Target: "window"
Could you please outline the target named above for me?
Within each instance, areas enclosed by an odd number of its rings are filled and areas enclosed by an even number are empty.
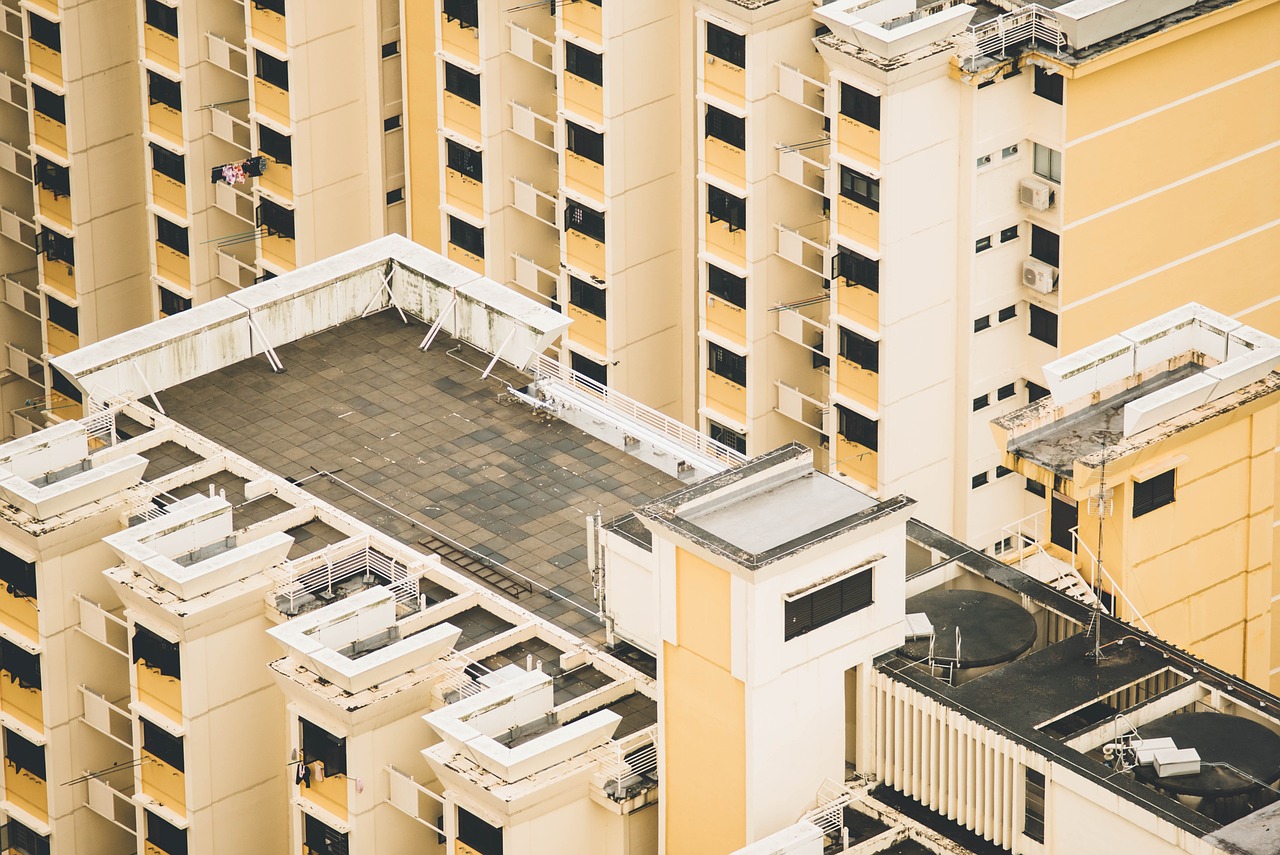
[[[150,811],[144,811],[146,818],[147,836],[145,840],[168,855],[187,855],[188,851],[186,834],[185,830],[173,825]]]
[[[746,386],[746,357],[735,353],[714,343],[708,342],[708,365],[711,372],[718,375],[739,386]]]
[[[844,278],[847,285],[858,285],[878,293],[879,289],[879,266],[877,261],[867,258],[856,252],[841,247],[836,257],[833,278]]]
[[[447,167],[479,182],[483,182],[483,160],[482,153],[471,149],[452,140],[446,139]]]
[[[277,204],[265,198],[260,198],[257,210],[257,224],[261,227],[266,229],[265,236],[278,236],[288,239],[293,239],[295,235],[294,226],[294,211]]]
[[[603,59],[601,54],[597,54],[572,42],[565,42],[565,71],[582,79],[598,85],[603,85]]]
[[[160,286],[159,293],[160,311],[162,315],[169,316],[188,310],[192,307],[192,300]]]
[[[1046,489],[1044,485],[1028,477],[1025,481],[1024,489],[1028,492],[1033,494],[1041,498],[1045,498],[1046,494]]]
[[[400,203],[404,201],[404,188],[396,188],[386,192],[386,203],[388,206]]]
[[[457,841],[464,844],[481,855],[503,855],[503,828],[491,826],[476,816],[458,806],[457,811]]]
[[[42,747],[31,742],[7,728],[4,728],[5,748],[5,756],[7,763],[13,764],[20,772],[25,771],[42,780],[47,780],[47,774],[44,753]]]
[[[74,248],[74,239],[50,229],[43,229],[37,235],[37,249],[49,262],[61,262],[73,267],[75,263]]]
[[[995,473],[997,479],[1003,478],[1011,474],[1014,471],[1002,465],[997,465]]]
[[[989,480],[989,476],[987,472],[983,472],[975,475],[971,478],[971,489],[977,489],[987,484]]]
[[[478,29],[478,0],[443,0],[443,12],[448,22],[456,22],[466,29]]]
[[[160,216],[156,216],[155,220],[156,224],[157,241],[183,255],[189,255],[189,241],[187,229],[177,225]]]
[[[1038,175],[1055,183],[1061,183],[1062,156],[1060,152],[1036,143],[1034,147],[1034,172]]]
[[[739,117],[711,105],[707,105],[704,123],[705,136],[718,139],[737,149],[744,150],[746,146],[745,129],[745,118]]]
[[[50,851],[49,839],[41,835],[9,816],[4,829],[7,834],[7,849],[13,855],[49,855]]]
[[[386,43],[381,46],[381,57],[384,59],[393,57],[399,55],[399,40]]]
[[[304,849],[312,855],[348,855],[349,847],[347,834],[338,832],[332,829],[327,825],[309,814],[304,814]]]
[[[709,435],[711,439],[742,454],[746,455],[746,435],[712,421],[708,421]]]
[[[182,110],[181,84],[171,80],[153,71],[147,70],[149,104],[162,104],[178,112]]]
[[[1001,153],[1002,159],[1007,159],[1016,156],[1019,151],[1019,146],[1015,142],[1015,144],[1002,148]]]
[[[605,215],[592,209],[570,200],[566,206],[564,218],[564,229],[576,231],[604,244],[606,235],[605,220]]]
[[[973,325],[973,330],[976,333],[989,329],[992,325],[989,315],[984,315],[974,320]]]
[[[458,218],[450,216],[448,220],[449,226],[449,242],[479,258],[484,259],[484,229],[476,227]]]
[[[808,594],[784,601],[784,641],[796,638],[870,606],[873,602],[873,569],[869,568],[845,577]]]
[[[1023,834],[1040,843],[1044,843],[1045,778],[1043,774],[1029,768],[1025,768]]]
[[[261,50],[255,50],[255,77],[284,91],[289,91],[288,68],[288,62],[277,59]]]
[[[73,334],[78,335],[78,309],[55,298],[46,295],[48,318],[49,322]]]
[[[160,672],[162,675],[181,680],[180,652],[179,643],[170,642],[153,632],[140,625],[135,625],[132,641],[132,662]]]
[[[1027,390],[1028,399],[1028,403],[1033,403],[1041,399],[1046,397],[1050,394],[1048,389],[1028,380],[1023,380]]]
[[[566,121],[566,148],[571,151],[593,162],[604,165],[604,133],[597,133],[587,128],[570,121]]]
[[[569,302],[591,314],[602,319],[607,317],[606,310],[607,292],[574,276],[569,276],[570,293]]]
[[[58,369],[54,368],[51,377],[51,385],[53,390],[78,403],[83,403],[83,394],[70,378]]]
[[[1009,242],[1018,239],[1019,235],[1019,227],[1015,225],[1010,227],[1002,229],[1000,233],[1000,239],[1001,243]]]
[[[864,369],[875,373],[879,372],[879,361],[878,342],[866,338],[851,330],[839,326],[839,350],[840,356]]]
[[[879,130],[881,117],[880,110],[881,103],[879,97],[863,91],[845,83],[841,83],[840,113],[862,124]]]
[[[253,0],[252,5],[257,8],[275,12],[281,16],[285,15],[286,9],[286,0]]]
[[[976,412],[987,407],[990,403],[989,394],[984,394],[974,398],[972,402],[972,410]]]
[[[992,156],[989,154],[980,156],[976,160],[976,167],[981,168],[990,164],[992,160]]]
[[[41,689],[42,685],[39,655],[30,653],[17,645],[5,639],[0,639],[0,667],[8,676],[11,682],[24,689]]]
[[[1062,75],[1051,73],[1036,65],[1034,69],[1033,88],[1034,94],[1058,104],[1063,104],[1064,85]]]
[[[163,32],[176,37],[178,33],[178,10],[157,0],[145,0],[145,20],[148,25]]]
[[[171,734],[146,719],[141,718],[142,748],[161,761],[179,771],[185,771],[183,744],[182,738]]]
[[[713,265],[707,265],[708,283],[707,287],[708,293],[731,304],[740,308],[746,308],[746,279],[732,274]]]
[[[1144,481],[1134,481],[1133,492],[1133,508],[1132,515],[1135,519],[1175,501],[1175,476],[1176,470],[1172,469]]]
[[[709,22],[706,26],[706,52],[716,58],[727,62],[740,68],[745,68],[745,36],[733,32]]]
[[[1011,320],[1017,316],[1017,305],[1012,305],[1007,307],[1000,309],[998,313],[998,321],[1002,323]]]
[[[57,52],[61,53],[60,27],[58,23],[49,20],[37,14],[28,13],[30,39]]]
[[[181,184],[185,184],[185,159],[183,155],[175,154],[167,149],[154,143],[150,143],[149,147],[152,155],[152,166],[153,170]]]
[[[0,581],[4,582],[9,594],[16,597],[35,599],[37,595],[36,563],[26,561],[6,550],[0,548]]]
[[[324,763],[324,772],[326,776],[345,774],[347,769],[346,762],[346,749],[345,738],[336,736],[304,719],[299,718],[301,732],[301,762],[308,765],[318,761]]]
[[[1032,303],[1030,307],[1030,336],[1052,346],[1057,347],[1058,339],[1058,332],[1057,315]]]
[[[712,223],[719,221],[727,222],[730,232],[745,229],[746,225],[745,218],[746,200],[742,199],[708,184],[707,193],[707,206],[708,214]]]
[[[445,67],[445,90],[469,102],[477,105],[481,104],[481,84],[479,75],[470,73],[463,69],[446,62]]]
[[[267,156],[277,163],[291,165],[291,137],[279,133],[264,125],[258,124],[258,131],[259,138],[258,151],[262,154]]]
[[[975,252],[980,253],[991,248],[992,248],[992,238],[989,236],[985,236],[975,240]]]
[[[34,170],[34,183],[52,194],[57,199],[69,196],[71,191],[70,184],[69,168],[60,165],[37,154],[35,161]]]
[[[383,125],[384,133],[399,129],[402,125],[402,114],[397,114],[384,119]]]
[[[856,411],[837,405],[837,427],[838,433],[843,439],[867,448],[872,451],[878,451],[878,422],[866,418]]]
[[[1059,267],[1060,247],[1060,238],[1057,234],[1033,224],[1031,240],[1031,256],[1056,268]]]
[[[601,386],[607,386],[607,366],[587,357],[577,353],[571,353],[571,366],[572,370]]]
[[[1013,382],[1000,387],[997,391],[997,400],[1005,400],[1012,397],[1016,394],[1016,386]]]
[[[32,82],[31,86],[32,98],[32,105],[37,112],[61,124],[65,124],[66,120],[65,107],[65,98],[52,92]]]
[[[841,178],[840,194],[872,210],[879,210],[879,180],[871,178],[842,165],[840,174]]]

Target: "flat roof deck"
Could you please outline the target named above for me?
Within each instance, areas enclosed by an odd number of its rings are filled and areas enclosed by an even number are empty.
[[[488,378],[480,377],[490,358],[440,333],[426,354],[416,350],[428,327],[418,322],[402,323],[395,311],[384,311],[276,349],[287,373],[273,374],[264,359],[248,359],[159,393],[167,415],[277,474],[298,481],[326,470],[333,477],[313,477],[302,485],[313,494],[410,546],[440,534],[532,581],[533,593],[502,592],[529,610],[581,636],[602,642],[586,559],[586,517],[598,510],[606,520],[683,486],[680,481],[566,423],[512,400],[506,386],[525,387],[530,378],[500,363]]]

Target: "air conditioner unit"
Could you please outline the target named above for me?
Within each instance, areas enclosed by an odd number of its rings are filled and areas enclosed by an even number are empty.
[[[1049,294],[1057,288],[1058,270],[1052,266],[1036,259],[1031,258],[1024,260],[1022,278],[1024,285],[1042,294]]]
[[[1019,197],[1021,204],[1036,211],[1046,211],[1055,204],[1055,193],[1052,187],[1046,182],[1036,178],[1027,178],[1022,180],[1020,184]]]

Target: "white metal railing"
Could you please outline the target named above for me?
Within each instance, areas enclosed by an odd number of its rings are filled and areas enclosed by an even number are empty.
[[[115,417],[116,413],[114,409],[106,409],[80,419],[91,441],[90,446],[91,452],[116,445]]]
[[[32,157],[24,150],[19,148],[4,140],[0,140],[0,168],[18,176],[28,183],[32,182]]]
[[[97,641],[109,649],[127,657],[129,653],[128,628],[127,622],[108,611],[98,604],[77,593],[75,597],[79,610],[79,621],[76,628],[87,636]]]
[[[590,379],[546,354],[536,354],[530,364],[530,369],[536,378],[562,383],[574,390],[588,396],[619,415],[633,420],[663,435],[705,455],[728,465],[736,465],[747,460],[745,455],[721,443],[678,421]]]
[[[25,219],[16,212],[6,208],[0,208],[0,234],[32,250],[36,250],[36,227],[34,223]]]
[[[544,223],[557,228],[556,213],[557,198],[539,189],[529,182],[520,179],[513,176],[510,180],[513,186],[513,204],[516,209],[533,217]]]
[[[389,765],[385,767],[389,777],[389,790],[387,802],[411,818],[441,835],[445,834],[444,829],[434,824],[433,820],[444,812],[445,801],[443,797],[433,792],[414,780],[412,776]],[[424,810],[429,812],[424,817]]]
[[[250,126],[247,122],[236,117],[228,111],[217,106],[210,106],[209,111],[211,119],[211,131],[213,135],[240,148],[246,152],[251,152],[251,139]]]
[[[1133,615],[1147,632],[1155,634],[1151,627],[1114,579],[1106,570],[1095,554],[1079,537],[1078,526],[1071,529],[1073,548],[1073,558],[1079,563],[1080,549],[1089,557],[1090,565],[1090,575],[1096,583],[1100,575],[1110,583],[1111,589],[1128,607]]]
[[[39,293],[20,282],[7,276],[0,276],[0,282],[4,289],[3,298],[4,302],[21,312],[37,320],[42,320],[41,309],[41,299]]]
[[[629,777],[654,773],[657,768],[657,724],[591,749],[590,755],[598,761],[600,770],[608,781],[622,781]]]
[[[258,274],[256,268],[236,257],[224,248],[219,247],[214,251],[218,261],[218,276],[224,281],[239,289],[251,286],[254,282]]]
[[[454,652],[436,661],[436,666],[442,675],[436,685],[436,691],[442,699],[450,693],[457,693],[459,699],[471,697],[484,690],[485,686],[469,673],[469,669],[486,673],[489,670],[461,652]]]
[[[26,83],[0,71],[0,99],[24,111],[28,109],[29,105],[28,93]]]
[[[512,21],[507,21],[510,41],[510,50],[512,54],[546,71],[554,72],[554,57],[555,43],[534,34],[527,29]]]
[[[136,833],[136,808],[130,796],[116,789],[101,778],[88,778],[87,783],[87,795],[85,804],[92,810],[127,832]]]
[[[79,686],[85,712],[79,718],[88,725],[129,750],[133,748],[133,714],[124,708],[107,700],[104,696],[83,685]]]
[[[1064,593],[1090,605],[1096,604],[1098,598],[1093,588],[1079,571],[1074,548],[1070,563],[1052,556],[1044,547],[1046,536],[1050,534],[1047,524],[1048,510],[1040,510],[1005,526],[1000,530],[1003,536],[1011,539],[1017,554],[1016,565],[1019,571],[1039,580]],[[1047,574],[1034,572],[1028,563],[1032,561],[1037,561],[1051,569]]]
[[[551,151],[556,151],[555,135],[557,122],[537,112],[530,106],[511,100],[508,104],[511,111],[511,122],[510,129],[520,135]]]
[[[855,798],[853,793],[845,784],[826,779],[819,788],[816,800],[818,806],[804,814],[801,821],[811,823],[819,827],[823,834],[833,839],[839,839],[843,826],[843,809]]]
[[[418,579],[425,568],[420,567],[411,572],[409,565],[378,550],[367,536],[357,541],[360,545],[354,547],[349,543],[342,543],[290,562],[268,572],[278,583],[268,592],[268,601],[274,607],[287,603],[283,611],[296,615],[299,599],[322,593],[332,596],[337,585],[360,575],[371,583],[375,573],[393,593],[398,604],[414,608],[418,605]]]
[[[825,84],[804,74],[797,68],[786,63],[778,63],[778,94],[820,115],[825,113]]]
[[[7,343],[8,366],[9,370],[37,385],[43,387],[45,375],[45,362],[39,357],[29,353],[14,343]]]
[[[1005,54],[1010,47],[1028,42],[1047,45],[1059,53],[1066,44],[1066,37],[1062,32],[1053,11],[1037,4],[1030,4],[975,25],[971,25],[952,39],[957,46],[961,63],[971,66],[978,57]]]
[[[829,165],[809,157],[805,152],[812,151],[816,153],[827,147],[827,142],[809,144],[803,148],[779,143],[774,145],[778,151],[778,174],[785,179],[821,195],[825,195],[826,189],[825,174]]]
[[[211,63],[243,79],[248,80],[248,62],[246,50],[211,32],[206,32],[207,57]]]

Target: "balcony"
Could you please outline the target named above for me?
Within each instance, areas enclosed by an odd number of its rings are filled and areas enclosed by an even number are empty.
[[[820,116],[825,116],[825,108],[826,86],[819,81],[809,77],[793,66],[786,63],[777,63],[778,81],[777,91],[779,95],[803,107]]]
[[[236,187],[220,181],[214,187],[214,205],[219,209],[237,218],[249,226],[255,223],[254,198]]]
[[[782,258],[824,279],[827,274],[826,254],[827,222],[824,220],[799,229],[794,229],[782,224],[775,224],[778,240],[777,254]]]
[[[574,322],[568,329],[569,341],[579,345],[602,357],[606,357],[609,353],[607,343],[607,325],[606,320],[576,305],[568,304],[565,311]]]
[[[128,657],[130,652],[127,623],[120,617],[80,594],[76,594],[75,598],[79,611],[79,621],[76,628],[83,634],[124,657]]]
[[[172,74],[177,75],[181,73],[181,65],[179,53],[179,44],[176,35],[164,31],[148,23],[144,23],[144,54],[147,60],[163,68]]]
[[[703,71],[703,92],[740,109],[746,107],[746,70],[707,52],[704,56]]]
[[[535,111],[532,107],[515,101],[509,101],[511,116],[510,129],[517,134],[552,152],[557,152],[556,141],[556,121]],[[476,133],[478,134],[478,118]],[[478,135],[474,139],[480,139]],[[446,110],[446,120],[448,115]]]
[[[549,305],[557,300],[557,288],[560,278],[559,274],[548,266],[540,264],[535,260],[514,252],[512,256],[515,274],[514,284],[545,305]]]
[[[603,124],[604,119],[603,90],[602,86],[566,71],[563,78],[565,108],[591,123],[598,126]]]
[[[706,298],[705,325],[707,330],[742,347],[747,347],[747,322],[746,309],[738,306],[723,298],[707,292]]]
[[[6,346],[8,370],[43,389],[47,374],[45,361],[40,357],[29,353],[10,341]]]
[[[443,110],[443,128],[473,142],[478,145],[483,142],[481,112],[480,105],[472,102],[452,92],[446,91],[442,92]]]
[[[156,274],[168,281],[185,289],[189,289],[191,284],[189,256],[157,240],[154,244]]]
[[[738,425],[747,425],[747,391],[745,387],[708,369],[705,373],[705,393],[707,406]]]
[[[441,47],[443,51],[472,66],[478,66],[480,62],[479,39],[479,29],[442,13],[440,23]]]
[[[776,320],[776,332],[782,337],[806,349],[819,356],[825,356],[824,341],[827,328],[828,299],[823,295],[770,309]],[[817,318],[809,316],[817,314]]]
[[[208,109],[211,126],[211,134],[239,148],[246,154],[251,153],[251,129],[249,123],[243,118],[236,116],[223,107],[213,106]]]
[[[837,230],[839,235],[873,250],[879,248],[879,212],[842,195],[838,199],[837,218]]]
[[[6,208],[0,208],[0,235],[20,244],[31,250],[36,250],[36,234],[37,230],[35,224],[22,217],[17,213]]]
[[[25,149],[21,149],[6,141],[0,139],[0,169],[22,178],[25,182],[30,183],[32,179],[33,158]]]
[[[65,302],[75,302],[77,298],[75,267],[62,261],[52,260],[41,255],[39,259],[40,281],[42,286],[59,294]],[[69,349],[75,349],[79,344],[73,342],[69,344]],[[55,337],[61,342],[61,335],[55,333]],[[75,333],[67,331],[67,335],[74,337]]]
[[[704,136],[704,164],[707,173],[740,188],[744,188],[746,184],[746,151],[713,136]]]
[[[447,246],[446,254],[448,258],[483,276],[486,271],[484,258],[471,251],[450,242]]]
[[[605,200],[605,171],[603,165],[567,149],[564,153],[564,175],[566,188],[589,197],[603,204]]]
[[[745,268],[747,264],[746,252],[747,230],[743,228],[734,228],[726,221],[714,218],[707,214],[705,221],[705,241],[707,249],[722,259],[739,268]]]
[[[171,146],[178,149],[183,149],[185,144],[183,117],[182,112],[167,104],[159,102],[151,102],[148,107],[148,123],[150,132],[160,137]]]
[[[68,133],[65,123],[38,111],[34,109],[31,114],[34,134],[33,139],[34,144],[65,160],[69,156],[68,145]]]
[[[205,39],[208,58],[212,64],[244,80],[248,81],[248,55],[244,47],[232,43],[226,39],[211,32],[205,32]]]
[[[249,5],[250,32],[253,38],[281,53],[287,52],[288,47],[286,28],[286,18],[284,14],[252,1]],[[283,8],[285,3],[278,4]]]
[[[101,694],[81,684],[79,688],[84,712],[78,719],[118,744],[132,752],[133,746],[133,715],[122,704],[128,704],[127,696],[116,703],[109,701]]]
[[[251,259],[242,259],[235,254],[236,246],[230,247],[218,247],[215,251],[217,262],[217,274],[220,279],[237,289],[245,288],[254,284],[258,276],[259,272]]]
[[[256,76],[253,80],[253,111],[284,128],[290,128],[291,122],[290,95],[288,91]]]
[[[9,276],[0,276],[0,283],[3,287],[3,301],[7,304],[31,318],[39,321],[43,318],[40,293],[25,283]]]
[[[836,311],[839,315],[874,331],[879,329],[878,292],[861,285],[853,284],[842,278],[832,280],[837,289]]]
[[[406,815],[440,835],[446,834],[443,829],[434,824],[444,812],[445,802],[443,798],[415,781],[413,777],[391,766],[386,766],[389,784],[386,802]]]
[[[87,792],[85,804],[96,813],[129,834],[136,834],[137,809],[132,799],[132,781],[125,790],[118,789],[101,776],[86,780]]]
[[[144,748],[140,752],[140,784],[138,796],[135,800],[144,804],[153,803],[166,809],[181,817],[187,817],[186,794],[186,785],[184,772],[170,765]]]
[[[513,190],[513,204],[516,209],[554,228],[559,228],[556,219],[556,209],[557,201],[555,197],[539,189],[530,183],[514,177],[511,179]]]
[[[510,20],[507,24],[509,33],[510,52],[517,57],[548,72],[554,72],[554,61],[555,43],[539,36]]]
[[[805,393],[797,387],[782,380],[776,380],[775,384],[777,391],[777,401],[775,411],[819,433],[823,433],[825,429],[825,417],[828,410],[827,403],[823,400]]]
[[[601,281],[606,280],[606,247],[605,243],[576,230],[569,229],[564,232],[565,251],[567,263],[578,270]]]
[[[835,469],[838,474],[852,478],[874,493],[879,488],[878,471],[878,454],[875,450],[838,434],[835,439]]]
[[[25,81],[14,78],[3,72],[0,72],[0,99],[25,112],[29,109],[29,93]]]
[[[62,66],[62,54],[58,51],[33,39],[28,39],[29,62],[31,72],[58,88],[64,87],[64,80]]]
[[[445,168],[445,195],[446,203],[477,219],[484,219],[484,210],[483,184],[475,179],[451,168]]]
[[[167,175],[152,169],[151,174],[151,188],[154,203],[160,208],[178,219],[186,220],[188,214],[186,185]]]
[[[10,759],[6,757],[4,764],[4,800],[0,806],[8,809],[12,806],[43,824],[49,823],[48,794],[48,783],[31,770],[19,767]]]
[[[562,26],[569,34],[592,43],[598,46],[603,45],[603,13],[602,4],[586,0],[585,2],[563,3],[559,5]]]
[[[827,153],[829,142],[823,138],[791,146],[778,145],[778,175],[783,178],[799,186],[812,191],[820,196],[826,196]],[[815,159],[814,154],[820,155],[821,159]]]
[[[835,358],[836,391],[848,399],[877,412],[879,407],[878,392],[878,372],[869,370],[841,355]]]
[[[880,168],[880,131],[857,121],[849,116],[840,113],[838,117],[836,139],[838,152],[841,156],[875,169]]]

